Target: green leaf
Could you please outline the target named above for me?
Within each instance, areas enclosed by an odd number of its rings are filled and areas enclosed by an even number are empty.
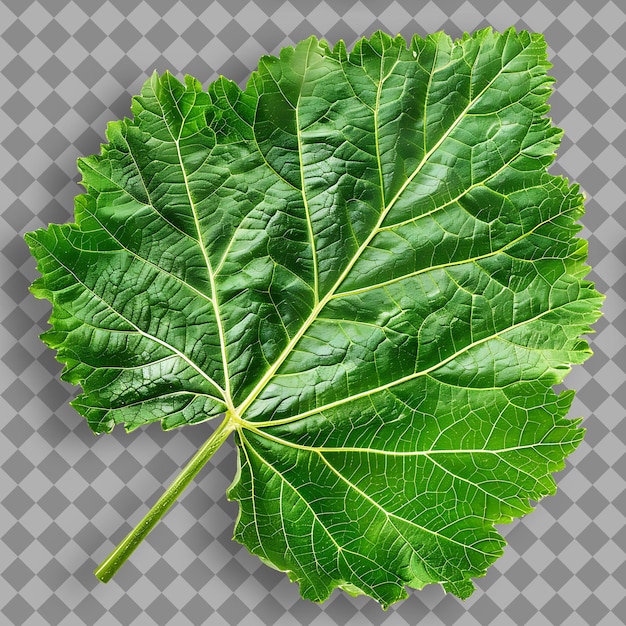
[[[132,103],[133,118],[110,123],[102,153],[79,161],[86,193],[76,198],[76,224],[51,225],[26,236],[42,275],[33,285],[33,294],[53,301],[52,329],[42,336],[66,366],[61,377],[84,388],[73,404],[96,433],[158,421],[167,429],[227,414],[217,445],[234,429],[239,453],[239,471],[227,494],[241,504],[234,537],[264,561],[298,581],[303,597],[322,602],[336,588],[373,597],[385,606],[406,596],[405,588],[437,583],[463,599],[473,592],[472,577],[482,576],[506,544],[494,527],[532,511],[531,502],[556,491],[552,476],[583,437],[579,421],[566,419],[574,392],[555,393],[552,387],[591,352],[581,337],[598,317],[602,297],[585,278],[586,242],[576,238],[584,200],[577,187],[547,172],[562,134],[545,116],[551,88],[545,44],[541,35],[485,30],[455,41],[442,33],[406,41],[380,33],[359,41],[352,51],[311,38],[260,61],[245,90],[221,77],[204,92],[198,80],[153,75]]]

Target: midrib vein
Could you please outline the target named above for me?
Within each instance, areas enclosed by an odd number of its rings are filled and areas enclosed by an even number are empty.
[[[349,549],[338,542],[333,535],[328,527],[322,522],[313,506],[291,482],[255,449],[241,431],[240,436],[246,442],[241,445],[250,468],[251,478],[251,483],[254,484],[254,476],[253,467],[246,449],[248,446],[252,453],[280,479],[281,489],[279,496],[279,506],[282,512],[283,504],[283,486],[286,485],[293,492],[309,511],[313,518],[335,547],[337,554],[337,564],[339,558],[343,558],[345,564],[358,579],[362,580],[358,573],[344,555],[350,554],[367,561],[393,575],[390,571],[374,561],[366,555]],[[281,530],[284,536],[286,545],[288,546],[295,561],[300,566],[302,575],[307,578],[312,585],[314,585],[308,574],[306,568],[301,565],[296,553],[290,548],[284,523],[285,517],[281,512]],[[251,500],[254,516],[254,525],[260,542],[257,519],[255,499],[254,496]],[[323,571],[326,576],[331,577],[326,569],[317,559],[314,552],[313,557],[316,561],[317,566]],[[315,551],[315,543],[314,538],[311,534],[311,546]],[[262,544],[259,543],[262,551]]]
[[[564,446],[572,442],[555,441],[555,442],[543,441],[536,443],[494,449],[482,448],[434,449],[399,451],[378,448],[347,446],[328,446],[324,445],[318,446],[295,443],[273,434],[253,423],[246,423],[246,429],[263,438],[287,447],[309,453],[314,452],[318,453],[355,454],[368,454],[401,458],[406,457],[413,458],[421,456],[428,457],[432,456],[461,455],[480,455],[485,454],[498,456],[504,454],[526,450],[535,450],[542,447]],[[275,424],[259,424],[259,426],[266,426]]]
[[[321,461],[350,489],[353,490],[379,510],[389,519],[393,518],[417,529],[468,549],[487,555],[487,553],[473,546],[458,541],[441,533],[418,524],[397,514],[388,511],[379,503],[360,489],[334,468],[322,454],[316,451]],[[258,452],[252,444],[246,439],[249,448],[262,463],[273,471],[276,476],[293,491],[310,512],[314,519],[333,543],[339,554],[346,552],[371,561],[366,555],[348,549],[338,543],[328,528],[321,520],[309,501],[303,496],[295,485],[288,481],[286,477]],[[394,525],[394,527],[398,533],[410,547],[414,553],[419,555],[409,539],[405,536],[401,530]],[[252,466],[246,452],[246,456],[252,473]],[[345,563],[352,569],[350,563]],[[256,513],[255,515],[255,526],[256,524]]]
[[[317,512],[313,509],[311,505],[303,496],[294,485],[289,482],[283,473],[280,472],[254,448],[242,432],[240,432],[240,437],[245,440],[246,443],[241,446],[245,448],[248,447],[255,456],[286,484],[291,488],[293,492],[297,495],[309,510],[315,520],[321,527],[338,550],[341,551],[342,547],[337,542],[326,526],[321,521],[318,517]],[[246,452],[246,458],[251,469],[251,475],[253,467],[250,462],[249,457]],[[255,524],[257,519],[255,513]]]
[[[242,418],[245,412],[264,389],[311,325],[345,279],[362,254],[379,231],[385,219],[405,190],[421,170],[430,158],[464,118],[467,113],[480,97],[486,92],[502,73],[508,65],[527,48],[525,46],[503,65],[497,73],[486,85],[467,105],[443,135],[424,156],[414,171],[406,180],[387,206],[383,206],[380,216],[370,235],[366,238],[332,287],[314,307],[306,320],[281,353],[274,363],[263,376],[249,394],[235,410],[237,417]],[[378,105],[373,113],[377,121],[377,114]],[[379,136],[375,133],[375,140]],[[246,422],[242,419],[242,423]]]
[[[224,332],[217,300],[217,291],[214,276],[211,265],[203,238],[196,208],[192,196],[180,149],[178,138],[175,142],[186,189],[190,204],[196,229],[198,233],[199,241],[200,245],[206,265],[212,293],[211,301],[216,319],[219,337],[224,373],[224,381],[227,405],[232,409],[232,403],[230,391],[230,383],[228,371],[228,362],[226,353]]]
[[[353,401],[373,395],[422,376],[428,375],[449,363],[470,350],[478,346],[493,340],[498,339],[503,335],[524,325],[534,322],[551,313],[572,304],[569,302],[542,312],[534,317],[524,320],[469,344],[437,363],[430,367],[389,382],[372,389],[368,389],[336,401],[284,419],[257,423],[241,421],[245,425],[259,429],[265,427],[277,426],[301,420]]]
[[[234,411],[230,387],[230,378],[228,370],[228,361],[226,351],[226,346],[225,335],[219,309],[217,292],[215,279],[212,267],[204,241],[197,211],[192,195],[180,147],[180,138],[186,119],[179,107],[170,86],[170,93],[173,99],[177,103],[177,107],[181,115],[181,125],[178,137],[174,136],[167,122],[166,116],[162,106],[160,100],[156,97],[163,114],[163,121],[169,132],[176,147],[179,163],[195,226],[198,236],[198,241],[204,258],[211,287],[211,300],[218,331],[224,376],[224,400],[229,411]]]

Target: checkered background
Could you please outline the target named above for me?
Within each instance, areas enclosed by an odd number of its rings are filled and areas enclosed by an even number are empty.
[[[259,0],[180,1],[88,0],[4,0],[0,7],[0,414],[0,623],[16,625],[275,625],[522,625],[610,625],[626,623],[626,375],[626,211],[626,13],[620,0],[474,0],[462,2]],[[502,529],[510,545],[469,600],[462,602],[432,586],[383,612],[375,602],[337,592],[321,606],[302,600],[284,575],[267,568],[230,539],[238,507],[223,495],[235,472],[235,454],[226,443],[202,474],[109,585],[99,584],[91,571],[132,527],[212,430],[209,424],[163,434],[156,424],[126,436],[122,430],[96,439],[81,418],[67,405],[76,390],[58,381],[60,366],[37,337],[47,326],[49,303],[35,300],[26,289],[37,273],[21,234],[44,224],[69,221],[77,187],[76,157],[98,152],[107,121],[129,114],[130,100],[153,69],[193,74],[206,84],[221,74],[243,83],[261,56],[313,34],[349,43],[378,29],[409,36],[443,29],[453,36],[489,25],[501,30],[511,25],[545,33],[558,81],[552,101],[552,118],[567,132],[554,170],[580,182],[588,196],[584,235],[588,238],[593,279],[608,298],[592,341],[595,357],[570,375],[566,384],[579,390],[572,415],[586,415],[587,437],[558,478],[559,494],[543,501],[535,513]]]

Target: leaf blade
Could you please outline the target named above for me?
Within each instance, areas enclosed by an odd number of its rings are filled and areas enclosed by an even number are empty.
[[[86,193],[76,200],[76,225],[51,226],[26,237],[42,272],[32,291],[53,301],[52,329],[44,338],[66,365],[62,377],[85,388],[74,404],[97,432],[158,421],[167,428],[212,418],[226,409],[239,449],[237,475],[227,494],[241,505],[234,536],[262,559],[299,582],[303,596],[321,602],[337,587],[376,598],[384,607],[406,596],[405,588],[437,583],[463,599],[506,545],[493,526],[531,512],[531,502],[555,492],[553,476],[583,437],[579,421],[565,419],[574,395],[552,391],[572,367],[591,354],[582,336],[598,318],[602,298],[586,279],[586,244],[575,237],[584,202],[578,188],[547,172],[563,133],[545,118],[551,82],[543,37],[510,29],[502,34],[486,29],[454,41],[442,33],[406,42],[380,32],[358,42],[351,52],[312,37],[274,57],[263,57],[244,90],[221,77],[204,92],[196,79],[153,75],[133,104],[134,119],[110,124],[101,154],[80,161]]]

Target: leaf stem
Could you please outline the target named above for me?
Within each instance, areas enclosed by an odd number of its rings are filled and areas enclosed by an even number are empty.
[[[235,426],[228,411],[225,418],[206,441],[142,520],[111,553],[94,572],[95,576],[102,582],[107,583],[121,567],[139,545],[147,536],[161,518],[226,439]]]

